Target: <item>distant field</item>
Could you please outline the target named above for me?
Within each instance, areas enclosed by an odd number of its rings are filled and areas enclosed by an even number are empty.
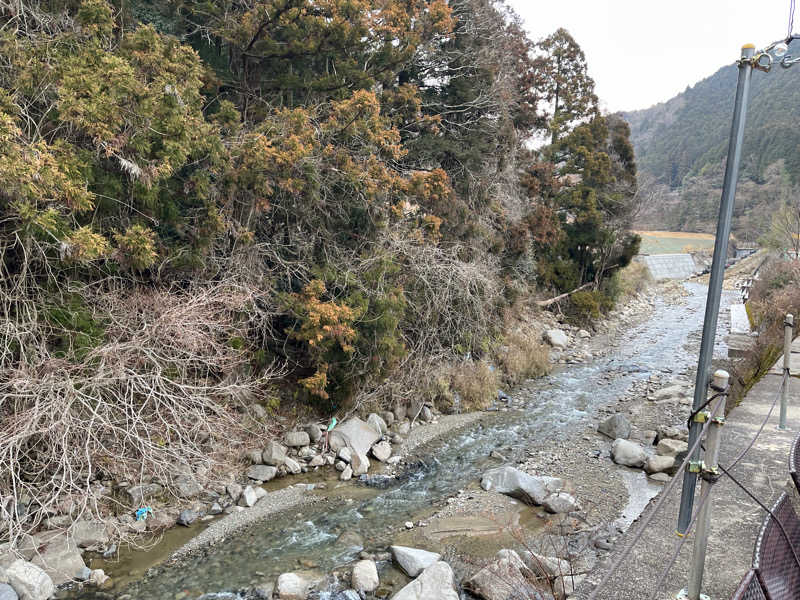
[[[642,242],[640,252],[643,254],[674,254],[686,252],[688,248],[695,249],[711,249],[714,245],[714,236],[710,234],[678,232],[658,231],[636,231],[642,238]]]

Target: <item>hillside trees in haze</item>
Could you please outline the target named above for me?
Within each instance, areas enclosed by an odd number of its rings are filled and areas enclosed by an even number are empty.
[[[357,403],[451,402],[458,389],[464,407],[479,406],[497,392],[497,374],[486,368],[483,388],[468,397],[463,380],[475,360],[503,364],[508,383],[541,373],[548,361],[539,339],[520,334],[531,299],[590,283],[593,302],[612,303],[614,273],[629,260],[636,241],[625,233],[636,190],[627,127],[615,117],[600,115],[579,47],[564,31],[538,46],[503,2],[488,0],[260,0],[252,2],[53,0],[45,5],[24,3],[0,9],[0,253],[0,309],[6,326],[0,330],[0,424],[0,491],[59,498],[87,493],[85,473],[101,470],[132,481],[144,474],[169,483],[176,464],[224,456],[265,423],[247,417],[256,404],[273,411],[281,400],[322,412],[342,412]],[[557,132],[551,145],[532,150],[527,141]],[[554,90],[566,60],[579,69]]]

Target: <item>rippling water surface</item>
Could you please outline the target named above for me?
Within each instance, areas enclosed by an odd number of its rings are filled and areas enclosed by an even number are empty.
[[[230,592],[297,568],[298,560],[313,561],[323,572],[354,558],[360,549],[335,543],[339,535],[347,530],[360,534],[369,548],[390,541],[390,532],[437,500],[453,494],[496,464],[486,458],[496,446],[525,448],[584,427],[598,408],[614,403],[632,383],[656,373],[681,374],[695,367],[707,287],[686,283],[689,295],[680,307],[658,299],[652,318],[619,337],[620,345],[604,356],[584,364],[572,365],[518,389],[514,397],[526,399],[522,410],[498,413],[481,424],[442,441],[421,466],[400,484],[385,490],[368,489],[320,506],[305,507],[295,516],[267,520],[212,547],[206,554],[188,559],[179,566],[160,567],[156,574],[119,591],[135,598],[174,600],[179,597],[236,598]],[[725,357],[725,348],[721,340],[727,328],[728,307],[735,294],[725,292],[715,353]]]

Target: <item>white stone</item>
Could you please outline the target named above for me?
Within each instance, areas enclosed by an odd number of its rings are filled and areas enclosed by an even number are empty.
[[[367,473],[370,467],[370,463],[366,455],[356,452],[352,455],[351,466],[353,471],[353,475],[358,476]]]
[[[675,458],[670,456],[654,455],[648,457],[645,462],[644,468],[647,473],[651,474],[664,472],[672,468],[675,462]]]
[[[631,467],[642,467],[646,458],[646,454],[642,446],[634,442],[626,440],[620,438],[615,440],[612,446],[611,452],[613,461],[618,464]]]
[[[295,573],[284,573],[278,577],[276,588],[277,596],[279,600],[306,600],[308,595],[309,583],[302,577]]]
[[[566,348],[568,345],[568,338],[566,334],[561,330],[557,329],[550,329],[545,332],[545,341],[553,347],[555,348],[562,349]]]
[[[31,563],[19,558],[6,568],[6,576],[10,584],[18,594],[21,600],[48,600],[55,592],[55,586],[51,578],[42,569]]]
[[[299,463],[290,457],[286,457],[284,461],[284,465],[291,474],[297,474],[301,473],[302,469]]]
[[[454,587],[454,579],[452,570],[446,562],[439,561],[424,570],[418,578],[408,584],[392,597],[392,600],[459,600],[459,596]]]
[[[571,495],[565,492],[559,492],[548,496],[544,499],[543,506],[549,512],[557,514],[564,513],[569,513],[580,509],[580,506],[577,500]]]
[[[441,558],[440,554],[420,549],[402,546],[391,546],[390,551],[395,561],[402,569],[406,574],[413,578],[417,576],[421,572],[436,562]]]
[[[366,455],[374,443],[380,439],[381,435],[376,429],[356,417],[352,417],[345,422],[335,428],[329,435],[330,445],[333,450],[337,451],[344,447],[348,447],[358,453]]]
[[[679,453],[688,451],[688,443],[684,441],[673,439],[661,439],[656,448],[656,454],[660,456],[671,457],[676,457]]]
[[[351,577],[351,584],[352,588],[359,592],[365,592],[367,593],[375,591],[379,585],[379,579],[376,564],[373,560],[361,560],[354,565]]]
[[[487,471],[482,477],[481,486],[485,491],[496,491],[519,499],[531,504],[541,505],[545,498],[552,493],[556,493],[563,489],[563,481],[557,478],[533,476],[510,466],[504,466]]]
[[[372,447],[372,454],[375,458],[381,462],[386,462],[390,458],[392,450],[391,446],[388,442],[384,441],[376,444]]]
[[[255,489],[251,486],[246,486],[242,492],[239,498],[238,502],[239,506],[246,507],[253,507],[258,500]]]

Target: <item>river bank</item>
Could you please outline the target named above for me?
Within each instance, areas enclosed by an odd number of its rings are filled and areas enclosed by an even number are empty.
[[[481,502],[494,503],[513,517],[507,523],[524,524],[527,530],[544,531],[554,520],[540,515],[542,509],[530,509],[497,494],[491,495],[480,490],[473,475],[502,463],[488,456],[491,449],[530,472],[552,472],[567,479],[569,489],[578,498],[600,499],[590,511],[594,523],[620,512],[630,503],[627,492],[640,486],[642,478],[616,474],[594,455],[598,445],[591,421],[619,407],[614,406],[630,390],[629,405],[643,389],[656,389],[668,373],[644,375],[641,368],[619,357],[603,358],[620,352],[620,346],[630,342],[631,333],[651,316],[657,304],[662,311],[671,303],[681,302],[685,292],[679,284],[659,288],[660,301],[645,297],[623,308],[589,337],[576,328],[564,328],[571,340],[568,350],[552,355],[557,371],[545,380],[529,382],[485,412],[433,417],[432,422],[414,427],[395,451],[404,458],[402,462],[382,469],[379,474],[391,489],[383,492],[363,483],[355,486],[327,476],[311,490],[312,474],[296,476],[301,483],[282,493],[288,503],[282,507],[270,498],[269,527],[240,518],[254,509],[242,510],[215,521],[206,531],[225,521],[239,525],[216,534],[202,534],[181,553],[182,559],[165,562],[127,592],[132,597],[170,598],[185,589],[191,598],[209,589],[208,581],[218,580],[212,589],[235,589],[275,577],[273,569],[257,569],[234,576],[223,566],[238,553],[242,562],[279,557],[280,567],[312,569],[319,575],[364,553],[379,554],[381,544],[430,532],[443,547],[475,548],[475,536],[457,543],[446,519],[469,517],[463,522],[478,530],[474,515],[487,512]],[[563,435],[553,435],[545,448],[538,439],[539,427],[509,432],[508,423],[526,415],[536,422],[557,402],[562,380],[597,378],[596,386],[608,403],[596,405],[583,388],[567,419],[553,422],[566,430]],[[360,550],[317,559],[326,552],[315,547],[315,539],[329,550],[338,537],[352,528],[366,530]],[[279,547],[260,552],[242,553],[242,539],[254,544],[273,535],[299,541],[294,551]],[[212,569],[204,576],[185,578],[166,586],[156,583],[184,570],[189,572],[208,561],[219,561],[219,570]],[[117,589],[127,580],[140,578],[147,566],[140,564],[126,576],[123,562],[105,563],[112,573],[119,574]],[[326,522],[339,520],[343,505],[352,513],[364,513],[330,528]],[[460,459],[464,474],[455,477],[449,452]],[[201,548],[203,540],[232,548],[218,552],[212,547]],[[435,465],[419,466],[418,459],[431,462],[432,457],[445,465],[444,471]],[[646,503],[647,494],[632,493],[633,503]],[[484,537],[479,542],[485,549],[495,545]],[[402,495],[422,496],[422,501],[402,499]],[[428,479],[447,479],[438,488]],[[582,429],[569,424],[574,418],[583,423]],[[648,336],[646,329],[636,335],[644,341]],[[371,520],[381,521],[381,527],[371,525]],[[277,480],[265,486],[273,491]],[[167,588],[180,591],[161,594]],[[375,512],[386,516],[375,520]]]

